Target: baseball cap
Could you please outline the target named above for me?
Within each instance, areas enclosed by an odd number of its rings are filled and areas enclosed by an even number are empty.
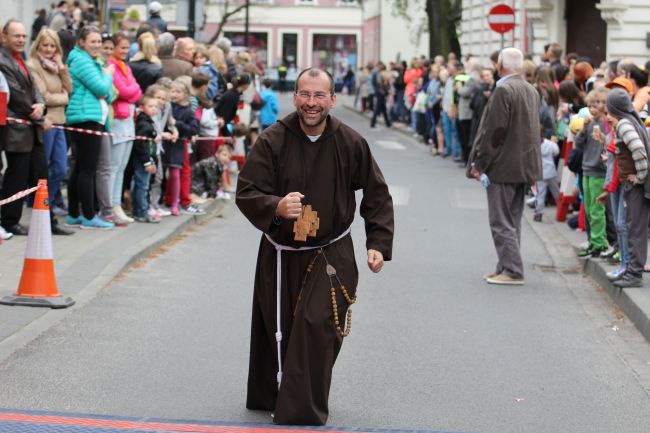
[[[607,83],[605,86],[610,89],[617,87],[623,88],[624,89],[631,95],[633,94],[634,90],[631,81],[623,77],[618,77],[613,80]]]
[[[149,4],[148,9],[150,13],[157,13],[161,11],[162,10],[162,6],[158,1],[154,1]]]

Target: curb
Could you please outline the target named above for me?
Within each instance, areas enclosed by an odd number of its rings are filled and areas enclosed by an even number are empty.
[[[650,301],[644,297],[642,291],[647,291],[648,287],[634,288],[621,289],[613,285],[606,277],[606,270],[601,262],[588,258],[584,261],[583,268],[583,272],[592,278],[598,285],[602,287],[621,310],[630,320],[647,341],[650,342],[650,316],[648,313],[650,310]],[[573,250],[577,252],[577,247]]]
[[[103,268],[89,283],[73,296],[76,304],[66,309],[50,310],[26,325],[0,342],[0,364],[8,358],[17,350],[22,348],[37,338],[44,332],[78,309],[82,308],[93,299],[109,284],[118,276],[129,269],[135,263],[146,258],[153,252],[190,229],[220,215],[230,205],[228,201],[216,200],[205,208],[205,214],[192,216],[177,226],[156,232],[154,236],[146,238],[124,251],[124,253],[106,264]],[[57,279],[64,278],[65,273]],[[24,307],[11,307],[15,308],[26,308]]]

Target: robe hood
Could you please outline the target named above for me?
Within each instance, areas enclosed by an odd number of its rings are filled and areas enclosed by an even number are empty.
[[[306,134],[301,128],[299,118],[297,113],[293,112],[282,119],[278,121],[287,128],[295,136],[305,140],[309,140]],[[340,128],[342,124],[341,121],[329,114],[326,119],[326,127],[318,141],[325,139],[335,134]]]

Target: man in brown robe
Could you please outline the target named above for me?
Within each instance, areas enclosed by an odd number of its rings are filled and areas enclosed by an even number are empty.
[[[236,202],[240,210],[263,234],[259,248],[254,291],[247,403],[249,409],[274,411],[274,422],[278,424],[325,425],[328,415],[328,401],[332,369],[342,344],[349,298],[355,298],[358,274],[349,227],[353,221],[356,207],[355,190],[364,190],[359,212],[365,221],[369,267],[375,273],[380,271],[385,260],[391,260],[393,232],[393,211],[392,200],[380,169],[372,156],[367,142],[354,130],[329,114],[336,103],[333,80],[329,73],[310,67],[299,75],[294,96],[296,111],[265,130],[257,140],[238,179]],[[294,223],[301,215],[303,205],[310,205],[319,218],[318,229],[304,241],[294,239]],[[278,292],[280,295],[278,328]],[[334,304],[338,317],[334,319]],[[336,290],[333,298],[331,288]]]

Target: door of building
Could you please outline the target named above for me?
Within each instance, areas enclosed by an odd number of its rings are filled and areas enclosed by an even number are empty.
[[[596,8],[597,0],[567,0],[565,4],[567,31],[566,48],[566,53],[574,52],[582,56],[589,57],[596,66],[606,59],[606,48],[607,24],[602,18],[600,10]]]

